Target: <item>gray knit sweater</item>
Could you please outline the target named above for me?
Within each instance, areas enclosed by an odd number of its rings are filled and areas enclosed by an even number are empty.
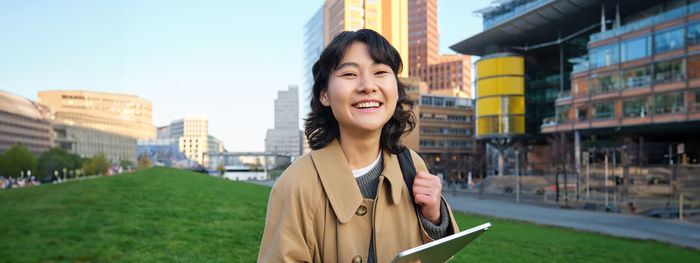
[[[379,162],[367,173],[355,178],[364,199],[375,199],[379,182],[379,178],[383,170],[383,157],[380,156]],[[445,203],[441,201],[440,210],[441,208],[441,221],[439,225],[435,225],[421,214],[420,215],[421,222],[426,232],[432,239],[436,240],[446,236],[449,224],[449,217]],[[369,249],[368,262],[375,262],[374,255],[373,237],[374,233],[372,232]]]

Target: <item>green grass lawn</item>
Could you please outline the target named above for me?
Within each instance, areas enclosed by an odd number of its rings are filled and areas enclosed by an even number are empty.
[[[240,182],[236,182],[200,174],[168,168],[153,168],[129,174],[76,181],[59,184],[0,191],[0,262],[62,262],[66,261],[97,262],[255,262],[264,224],[267,200],[271,188]],[[490,220],[494,226],[457,256],[453,262],[470,261],[521,262],[588,262],[592,261],[611,262],[700,262],[700,252],[651,241],[641,241],[617,238],[591,233],[539,226],[523,223],[457,214],[456,219],[463,230]]]

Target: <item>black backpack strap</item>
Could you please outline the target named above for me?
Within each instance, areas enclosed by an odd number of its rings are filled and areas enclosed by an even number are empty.
[[[415,176],[416,176],[416,170],[412,158],[410,151],[407,147],[404,147],[404,151],[398,154],[398,159],[401,171],[408,190],[410,197],[415,206],[415,202],[412,188]]]

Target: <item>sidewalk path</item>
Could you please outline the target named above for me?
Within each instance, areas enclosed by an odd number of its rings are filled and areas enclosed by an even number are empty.
[[[456,197],[450,192],[444,191],[443,195],[453,209],[461,212],[486,216],[529,222],[537,224],[554,226],[586,231],[597,232],[615,236],[639,239],[649,239],[666,242],[685,247],[700,249],[700,225],[695,223],[658,219],[626,214],[617,214],[546,207],[500,200],[483,200],[458,192]]]

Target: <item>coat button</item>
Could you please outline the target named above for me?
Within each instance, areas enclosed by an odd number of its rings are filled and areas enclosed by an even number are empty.
[[[360,216],[364,216],[367,212],[367,208],[366,207],[361,205],[358,209],[357,208],[356,214]]]
[[[362,262],[362,258],[358,255],[354,256],[356,257],[353,257],[351,262],[354,263],[360,263]]]

